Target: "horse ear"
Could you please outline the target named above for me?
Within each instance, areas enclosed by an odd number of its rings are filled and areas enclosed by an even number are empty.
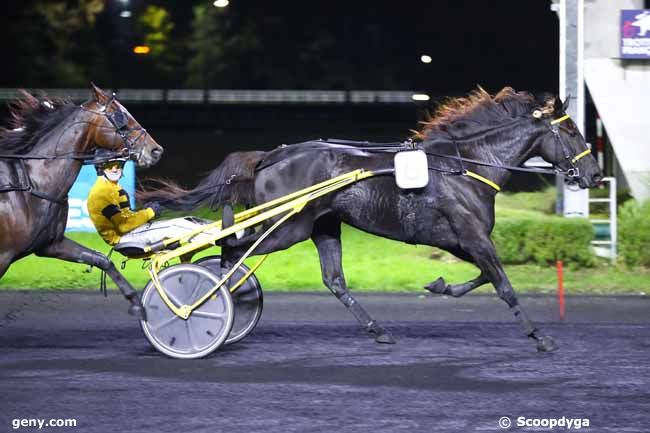
[[[557,113],[565,113],[568,108],[571,95],[567,95],[564,102],[562,102],[560,98],[556,96],[554,103],[554,111]]]
[[[568,110],[570,102],[571,97],[572,96],[568,95],[567,96],[562,104],[562,112],[564,113]]]
[[[109,99],[109,95],[100,88],[96,86],[92,81],[91,83],[91,87],[94,95],[94,99],[99,103],[104,106],[108,101]]]

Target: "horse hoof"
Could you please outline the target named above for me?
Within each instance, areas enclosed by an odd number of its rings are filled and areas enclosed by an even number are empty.
[[[443,294],[447,291],[447,286],[444,279],[440,276],[438,279],[424,287],[426,289],[433,293],[438,294]]]
[[[557,346],[552,338],[548,336],[543,336],[537,340],[537,351],[540,352],[550,352],[554,351],[558,349],[558,346]]]
[[[377,336],[375,339],[376,342],[382,344],[394,344],[397,342],[396,341],[389,332],[386,332]]]
[[[142,306],[134,304],[130,306],[128,310],[128,314],[136,317],[140,319],[141,320],[146,321],[146,315],[145,310]]]

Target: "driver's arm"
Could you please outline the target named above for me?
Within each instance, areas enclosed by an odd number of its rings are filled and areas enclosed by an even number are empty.
[[[124,234],[136,228],[152,219],[155,215],[153,210],[150,208],[143,209],[139,211],[133,211],[128,206],[121,208],[114,204],[111,204],[104,208],[102,212],[113,224],[114,226],[120,234]],[[128,196],[127,198],[127,206],[128,204]]]
[[[136,228],[152,219],[155,215],[154,210],[150,208],[146,208],[139,211],[131,211],[129,197],[126,191],[118,184],[115,185],[108,182],[101,182],[98,186],[97,190],[89,196],[89,208],[102,215],[104,219],[109,221],[115,231],[120,236]]]

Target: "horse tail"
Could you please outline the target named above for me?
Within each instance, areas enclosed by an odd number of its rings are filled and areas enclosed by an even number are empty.
[[[185,189],[172,181],[159,179],[154,180],[159,186],[153,189],[144,189],[137,192],[138,201],[142,202],[157,201],[164,209],[186,211],[194,209],[202,205],[215,209],[227,202],[238,204],[247,205],[254,203],[254,188],[253,184],[255,167],[262,159],[265,152],[257,151],[249,152],[236,152],[228,155],[220,165],[210,173],[193,189]]]

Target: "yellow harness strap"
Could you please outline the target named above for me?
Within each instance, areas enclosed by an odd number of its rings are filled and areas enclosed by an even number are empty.
[[[591,153],[591,149],[588,148],[588,149],[579,154],[572,159],[572,163],[574,163],[581,159],[583,157]],[[567,115],[561,117],[550,122],[551,125],[559,124],[560,123],[570,118],[570,117],[567,113]]]
[[[501,190],[500,186],[488,179],[478,174],[468,170],[464,170],[462,174],[471,177],[480,181],[488,185],[494,189],[498,192],[502,191]]]
[[[560,123],[570,118],[570,117],[567,113],[567,115],[561,117],[550,122],[551,125],[559,124]]]
[[[583,157],[591,153],[591,149],[588,148],[588,149],[579,154],[572,159],[572,163],[574,163],[576,162]]]

